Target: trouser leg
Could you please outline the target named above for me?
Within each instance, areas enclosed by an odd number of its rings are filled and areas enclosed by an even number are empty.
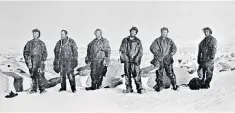
[[[203,67],[199,65],[197,72],[199,78],[202,80],[203,76]]]
[[[209,66],[211,67],[207,67],[206,70],[206,76],[205,83],[206,85],[210,85],[211,79],[212,81],[213,74],[214,66]]]
[[[60,64],[61,64],[60,68],[61,66],[60,76],[61,74],[60,78],[61,76],[61,87],[60,91],[66,90],[67,88],[66,81],[66,77],[67,75],[69,80],[70,79],[68,75],[71,70],[71,64],[70,60],[66,59],[63,60],[62,59]]]
[[[164,68],[161,64],[159,68],[156,72],[156,77],[155,82],[156,80],[156,85],[154,87],[155,90],[158,91],[159,91],[164,88],[163,81],[163,76]]]
[[[42,76],[43,73],[39,73],[38,71],[37,75],[39,75],[37,77],[39,90],[41,91],[45,90],[45,88],[43,82],[43,77],[42,79],[43,74]]]
[[[70,72],[66,75],[68,76],[71,88],[71,89],[73,92],[76,91],[76,86],[75,77],[73,73],[73,71]]]
[[[101,65],[100,68],[101,66],[100,70],[101,70],[99,75],[98,86],[101,87],[102,86],[103,78],[106,74],[107,70],[107,66],[105,66]]]
[[[37,80],[36,76],[31,77],[32,79],[32,89],[30,89],[36,92],[37,92]]]
[[[40,82],[41,78],[40,80],[41,74],[40,76],[39,70],[41,67],[41,60],[39,56],[33,56],[32,59],[32,64],[31,75],[33,78],[32,77],[33,81],[32,79],[33,83],[33,90],[36,91],[37,91],[37,87],[41,85],[41,80]]]
[[[199,66],[199,67],[197,71],[199,77],[202,82],[206,81],[205,80],[206,68],[200,65]]]
[[[66,74],[63,70],[60,74],[61,80],[61,90],[66,90]]]
[[[169,77],[174,90],[177,90],[176,79],[176,77],[174,73],[173,65],[171,63],[170,65],[166,65],[165,68],[166,73],[168,77]]]
[[[97,62],[98,63],[97,61],[93,61],[92,63],[91,61],[91,74],[90,72],[91,80],[91,87],[93,90],[98,89],[98,77],[100,69],[99,71],[98,66]]]
[[[97,86],[99,89],[102,85],[103,77],[102,75],[98,77]]]
[[[33,94],[31,93],[36,93],[37,91],[37,77],[35,72],[34,69],[30,69],[29,71],[30,71],[32,82],[31,88],[29,92],[27,93]]]
[[[137,91],[143,90],[141,78],[140,71],[140,67],[134,64],[131,64],[131,69],[132,73],[136,86]]]
[[[126,90],[130,91],[131,89],[132,91],[132,86],[131,73],[131,67],[130,63],[125,63],[124,65],[125,79]]]

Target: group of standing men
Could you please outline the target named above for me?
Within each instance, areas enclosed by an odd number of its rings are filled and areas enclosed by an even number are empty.
[[[135,26],[130,29],[130,35],[123,39],[119,50],[120,52],[120,59],[121,63],[124,63],[125,81],[126,89],[122,91],[125,93],[133,93],[132,84],[132,77],[136,85],[137,93],[141,94],[146,92],[142,85],[140,71],[140,67],[141,61],[143,54],[143,49],[142,44],[140,39],[136,37],[138,30]],[[173,57],[177,51],[177,48],[175,44],[171,39],[167,37],[169,30],[164,26],[161,30],[161,36],[155,39],[151,45],[150,50],[154,57],[150,64],[155,65],[156,71],[156,85],[152,88],[158,92],[164,89],[163,79],[163,75],[164,71],[165,71],[171,82],[173,90],[177,90],[176,77],[174,73],[173,66],[174,61]],[[55,57],[53,63],[53,68],[56,73],[60,73],[61,81],[61,87],[59,91],[66,91],[66,76],[68,76],[72,92],[76,92],[76,87],[74,71],[78,64],[78,55],[77,46],[74,40],[67,36],[68,32],[65,30],[61,30],[61,38],[56,44],[54,51]],[[96,38],[89,43],[87,49],[87,55],[85,59],[85,63],[90,65],[91,69],[90,75],[91,77],[91,87],[86,87],[85,90],[94,90],[102,88],[102,82],[107,70],[110,60],[111,49],[109,43],[109,41],[102,36],[102,32],[100,29],[96,29],[94,35],[95,33]],[[37,29],[33,29],[33,39],[27,42],[24,48],[24,52],[23,53],[25,61],[31,75],[32,81],[32,87],[29,93],[37,93],[37,86],[42,94],[46,92],[42,80],[42,76],[44,73],[45,65],[44,63],[47,58],[47,50],[44,42],[39,39],[40,35],[40,31]],[[211,37],[212,31],[209,27],[202,29],[206,37],[199,43],[198,61],[199,66],[198,73],[199,77],[203,83],[201,88],[209,88],[211,80],[213,75],[214,61],[216,51],[217,41],[212,35]]]

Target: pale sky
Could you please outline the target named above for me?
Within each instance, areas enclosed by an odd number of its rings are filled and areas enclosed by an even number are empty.
[[[179,46],[183,44],[192,44],[193,46],[197,46],[200,40],[204,39],[204,35],[202,31],[203,28],[208,26],[212,28],[214,37],[218,40],[219,44],[235,43],[234,39],[235,37],[235,2],[83,2],[72,2],[0,2],[0,26],[1,36],[0,53],[5,53],[12,47],[14,51],[22,53],[23,52],[23,48],[27,41],[32,40],[32,29],[37,28],[42,32],[40,39],[44,41],[47,46],[49,56],[53,56],[53,50],[56,43],[60,38],[60,31],[64,29],[68,30],[68,35],[74,39],[79,47],[86,47],[89,42],[94,38],[94,32],[97,27],[103,30],[103,36],[109,40],[112,49],[118,50],[123,38],[129,35],[129,30],[132,26],[136,26],[139,30],[138,36],[141,40],[145,51],[149,51],[149,47],[154,39],[160,36],[160,29],[163,27],[168,27],[170,32],[168,36]]]

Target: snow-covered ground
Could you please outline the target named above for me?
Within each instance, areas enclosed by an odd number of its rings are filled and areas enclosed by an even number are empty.
[[[7,112],[9,111],[14,112],[53,112],[71,112],[76,111],[87,112],[103,112],[101,111],[112,112],[114,111],[119,112],[149,112],[170,111],[174,112],[201,111],[225,112],[228,111],[235,112],[235,97],[234,99],[235,91],[235,71],[232,71],[234,60],[231,49],[230,51],[220,50],[217,55],[217,59],[214,77],[211,83],[211,88],[206,90],[206,89],[195,91],[191,90],[187,87],[180,87],[179,91],[174,91],[171,89],[167,89],[160,92],[156,92],[151,88],[154,84],[154,74],[148,77],[142,78],[143,86],[147,92],[141,95],[136,93],[128,94],[123,94],[121,90],[125,89],[125,84],[119,85],[117,88],[101,89],[94,91],[85,91],[84,87],[89,85],[89,76],[76,76],[77,88],[77,93],[72,93],[69,86],[68,81],[67,82],[67,92],[58,92],[60,84],[52,88],[47,89],[47,93],[40,95],[39,93],[30,95],[25,92],[18,93],[19,95],[14,98],[8,99],[4,97],[10,90],[14,90],[12,83],[12,78],[6,76],[0,73],[1,75],[1,88],[8,87],[8,91],[1,91],[0,96],[0,111]],[[178,52],[178,54],[175,58],[175,71],[178,83],[181,84],[186,83],[193,77],[197,76],[196,72],[189,74],[188,72],[197,68],[195,52],[190,50],[185,52]],[[12,66],[10,68],[2,63],[0,67],[1,71],[13,71],[20,75],[21,74],[15,71],[18,66],[28,73],[24,63],[21,62],[21,58],[17,57],[17,60],[9,62],[5,56],[1,55],[1,62],[7,62],[11,64],[18,62],[16,67]],[[107,77],[103,80],[107,83],[110,77],[119,75],[123,73],[122,66],[118,66],[116,67],[112,67],[113,71],[109,69]],[[54,74],[51,67],[51,60],[48,60],[47,67],[46,78],[58,77],[58,74]],[[140,67],[145,67],[151,60],[152,56],[149,54],[143,57],[143,65]],[[26,76],[22,76],[24,79],[24,89],[27,89],[30,85],[30,79]],[[218,72],[224,68],[230,68],[222,72]],[[225,63],[228,67],[221,65],[220,62]],[[117,59],[117,54],[112,58]],[[181,64],[177,61],[181,59]],[[84,58],[78,58],[81,60]],[[118,72],[118,74],[113,74]]]
[[[86,92],[83,87],[78,88],[78,92],[74,94],[69,91],[58,93],[59,85],[53,88],[47,90],[48,92],[42,95],[36,94],[29,95],[25,93],[19,93],[19,96],[9,99],[4,98],[4,95],[1,95],[1,111],[9,111],[16,112],[14,111],[29,112],[45,112],[43,111],[52,112],[59,112],[88,111],[92,112],[103,111],[128,111],[139,112],[143,111],[147,112],[162,111],[221,111],[235,111],[235,85],[234,81],[235,79],[234,72],[226,72],[214,76],[210,89],[206,90],[192,91],[187,88],[183,87],[178,91],[174,91],[170,89],[164,90],[162,92],[158,93],[149,88],[145,86],[148,92],[142,95],[136,93],[130,94],[123,94],[122,90],[125,86],[122,85],[114,89],[99,89],[101,90]],[[147,80],[143,80],[144,84]]]

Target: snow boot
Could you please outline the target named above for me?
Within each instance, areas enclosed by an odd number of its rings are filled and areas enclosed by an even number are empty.
[[[12,91],[7,95],[6,94],[5,98],[12,98],[18,95],[17,93],[13,93]]]
[[[92,90],[96,90],[92,87],[86,87],[85,89],[88,91]]]
[[[59,92],[64,91],[66,91],[66,78],[61,78],[61,87],[59,91]],[[62,77],[63,77],[63,76],[62,75]]]
[[[75,85],[71,85],[71,89],[73,93],[76,93],[76,89]]]
[[[28,94],[29,94],[37,93],[37,80],[35,76],[32,76],[32,84],[30,90],[29,89]]]
[[[43,94],[47,92],[44,88],[43,90],[40,90],[40,94]]]
[[[203,83],[201,88],[204,89],[209,89],[210,88],[210,84],[206,83]]]
[[[60,87],[59,92],[66,91],[66,89],[65,88],[61,88]]]
[[[37,90],[32,89],[27,92],[30,94],[37,93]]]
[[[139,89],[141,90],[137,90],[137,93],[141,94],[146,93],[146,90],[144,89]]]
[[[164,86],[162,85],[158,86],[160,85],[157,84],[153,87],[155,91],[159,92],[164,89]]]
[[[133,93],[133,92],[132,88],[131,90],[123,90],[123,93]]]
[[[163,87],[158,87],[154,89],[156,90],[155,91],[159,92],[165,88]]]
[[[133,93],[133,89],[128,87],[127,86],[126,90],[123,90],[123,93]]]
[[[99,89],[97,84],[94,83],[93,82],[91,87],[87,87],[85,88],[87,91]]]
[[[179,88],[179,86],[177,85],[173,85],[173,90],[177,91]]]
[[[73,93],[76,93],[78,91],[76,90],[72,90]]]

